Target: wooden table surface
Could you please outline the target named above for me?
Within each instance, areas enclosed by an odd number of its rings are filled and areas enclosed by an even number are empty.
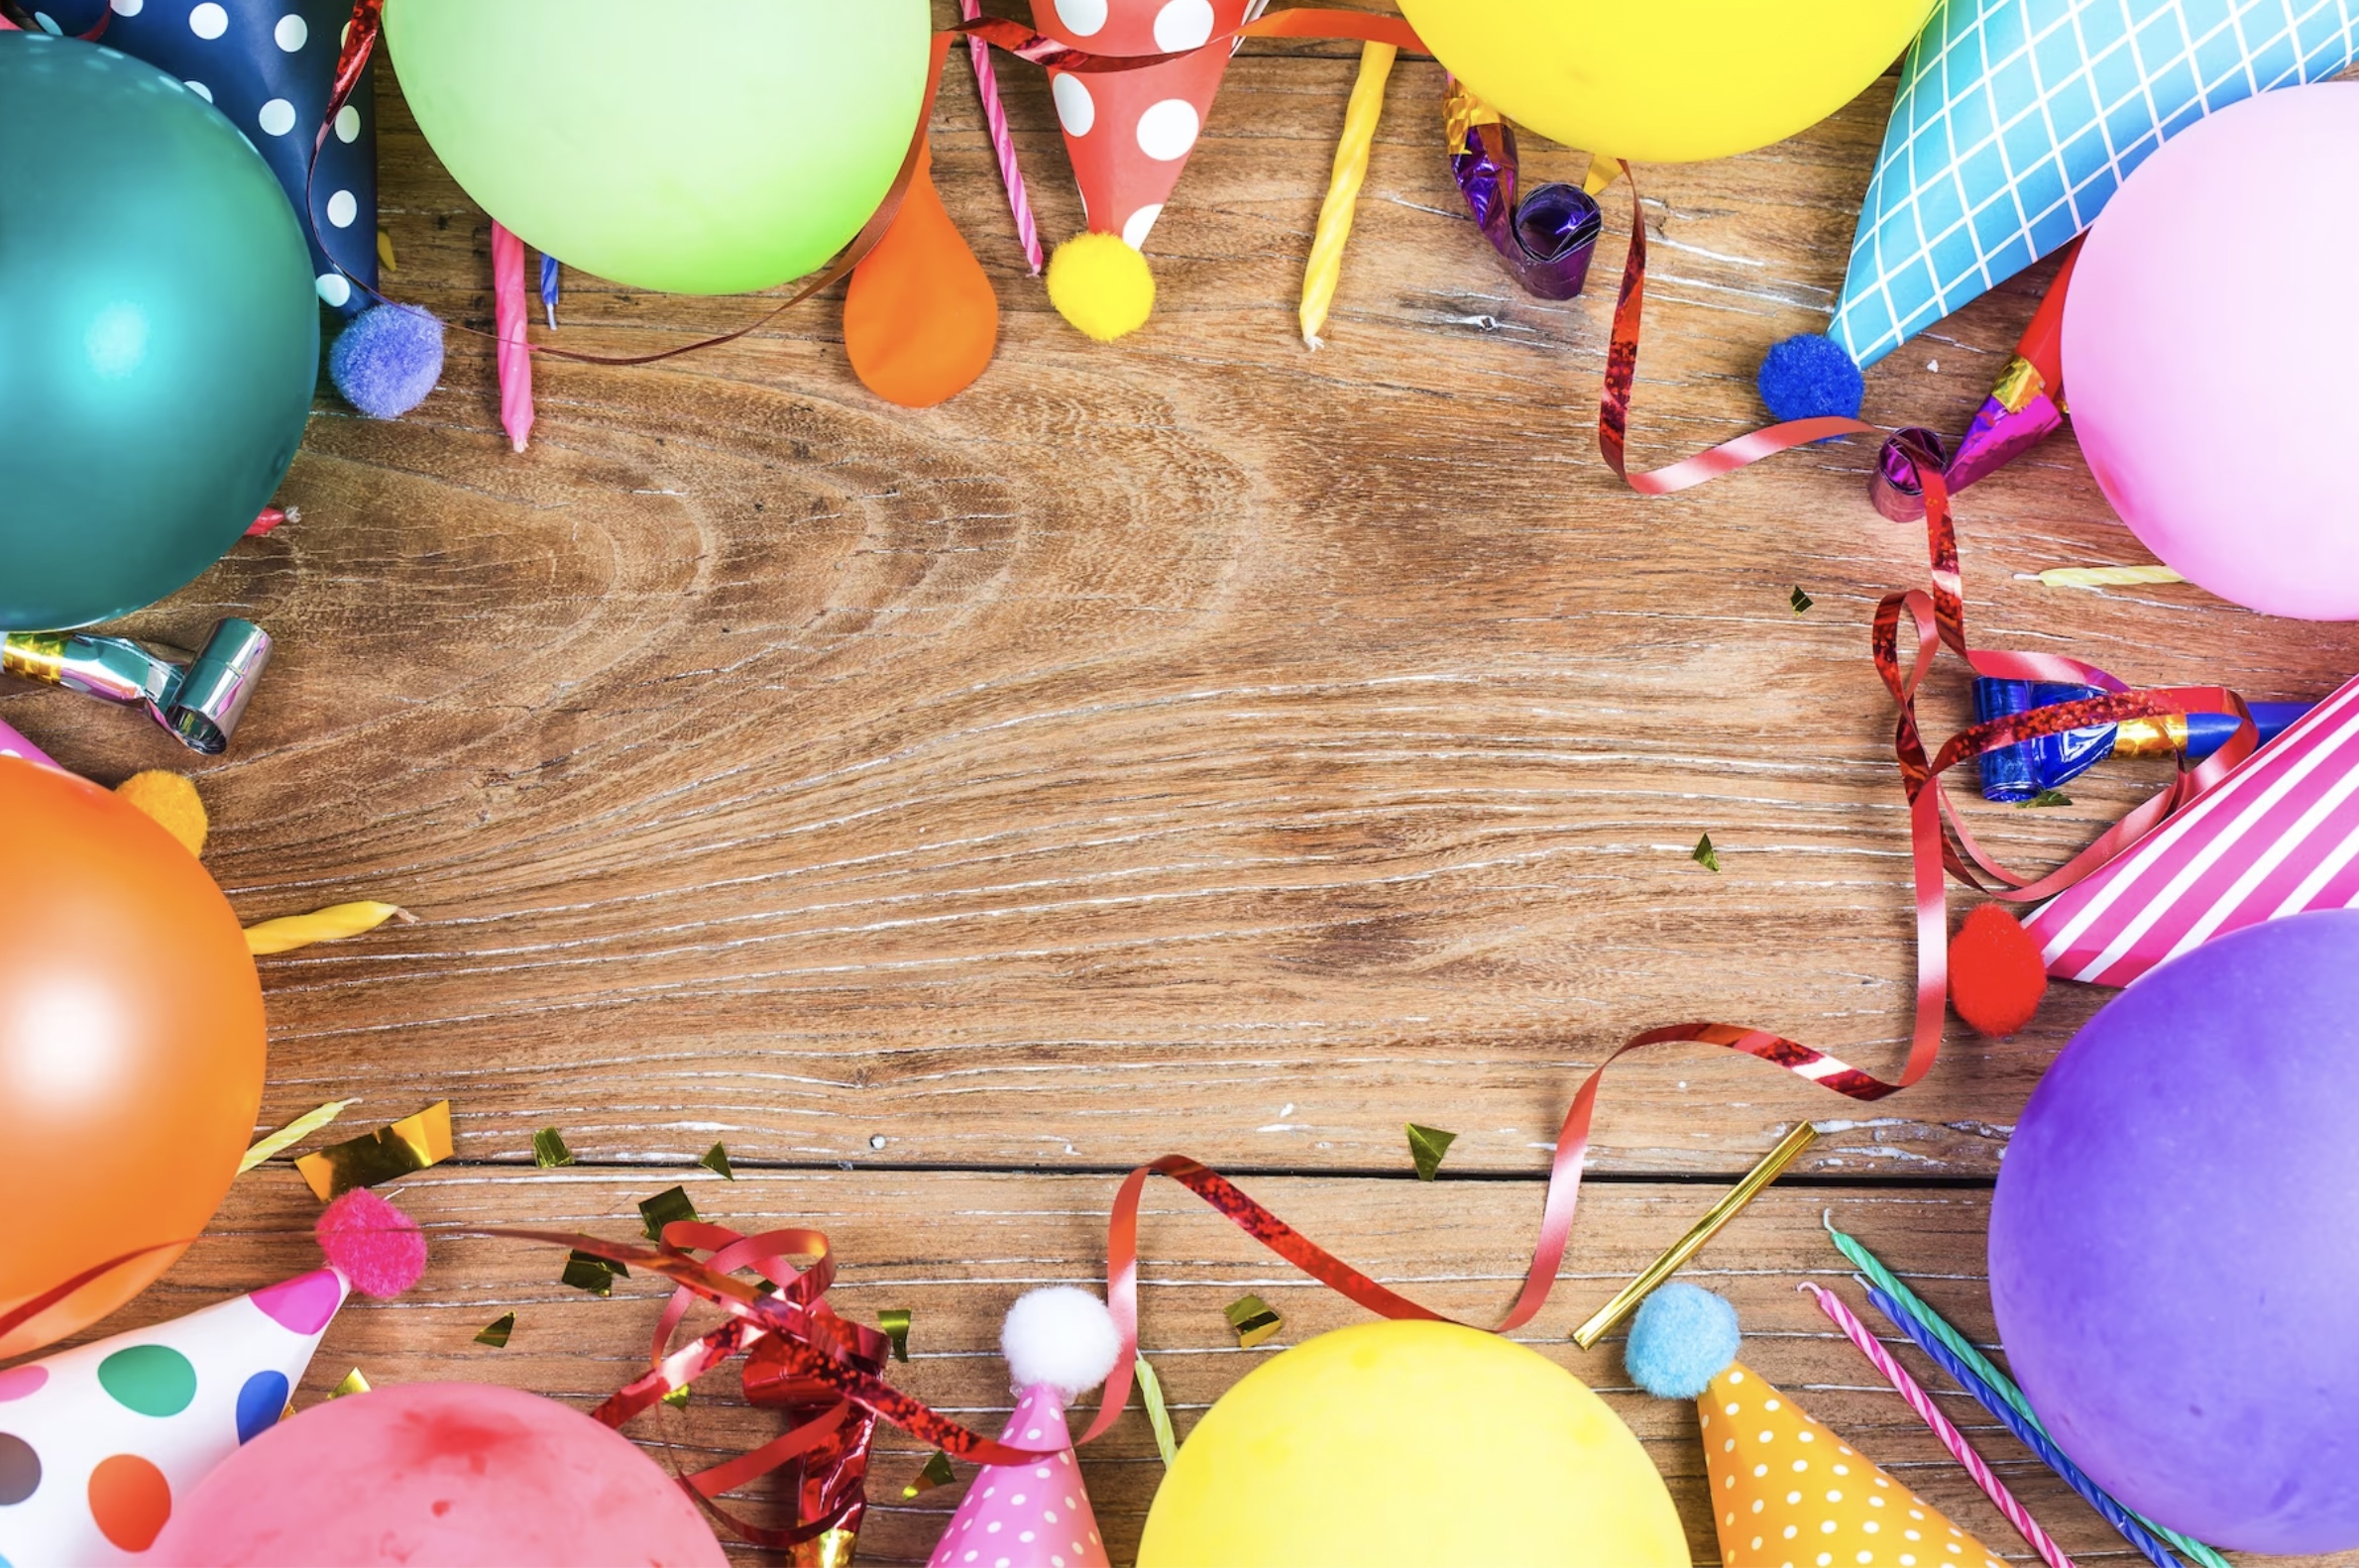
[[[1923,534],[1867,509],[1860,443],[1799,452],[1678,499],[1641,500],[1598,462],[1592,424],[1629,195],[1617,185],[1587,296],[1535,302],[1505,280],[1446,175],[1431,62],[1399,66],[1324,351],[1300,345],[1292,307],[1356,52],[1344,45],[1246,49],[1150,247],[1161,301],[1145,331],[1103,347],[1067,328],[1022,266],[962,60],[934,113],[937,180],[1001,295],[998,357],[963,396],[914,413],[868,394],[844,363],[839,289],[730,345],[639,370],[541,362],[531,450],[502,439],[487,340],[453,334],[444,385],[406,419],[374,423],[324,393],[282,497],[304,512],[136,622],[183,638],[225,613],[259,618],[281,651],[230,757],[194,768],[216,824],[207,861],[247,921],[368,896],[407,905],[422,923],[261,961],[273,1034],[266,1124],[356,1094],[344,1134],[450,1098],[458,1153],[394,1194],[430,1228],[554,1223],[630,1236],[638,1198],[683,1181],[708,1217],[830,1232],[847,1314],[912,1308],[910,1391],[992,1429],[1009,1403],[995,1331],[1022,1287],[1097,1280],[1116,1174],[1171,1151],[1213,1163],[1346,1257],[1446,1311],[1497,1314],[1528,1256],[1553,1130],[1579,1076],[1630,1032],[1695,1017],[1759,1024],[1889,1073],[1901,1055],[1913,978],[1904,814],[1865,632],[1879,596],[1923,581]],[[1957,1027],[1932,1077],[1870,1110],[1723,1053],[1672,1047],[1610,1076],[1567,1275],[1524,1340],[1601,1389],[1671,1480],[1699,1563],[1715,1560],[1691,1410],[1633,1391],[1612,1343],[1580,1353],[1565,1334],[1800,1118],[1823,1119],[1827,1138],[1690,1271],[1740,1303],[1759,1369],[2007,1555],[2028,1550],[1793,1287],[1844,1274],[1818,1223],[1829,1210],[1986,1340],[1983,1235],[1990,1185],[2025,1095],[2103,993],[2062,984],[2024,1036],[1993,1044]],[[1823,126],[1755,156],[1639,172],[1655,261],[1632,456],[1658,464],[1760,422],[1750,375],[1776,338],[1825,326],[1890,97],[1889,78]],[[1976,641],[2078,653],[2140,683],[2222,681],[2269,700],[2321,694],[2359,663],[2359,631],[2260,618],[2187,587],[2086,594],[2018,579],[2044,566],[2143,561],[2064,437],[1967,495],[1961,523]],[[343,1312],[296,1402],[343,1377],[503,1381],[587,1405],[631,1375],[659,1292],[635,1279],[602,1301],[558,1285],[553,1251],[452,1237],[407,1297]],[[1168,1184],[1149,1195],[1142,1332],[1185,1425],[1260,1356],[1358,1314]],[[378,82],[391,293],[489,327],[489,224],[422,144],[389,74]],[[312,1202],[283,1158],[240,1180],[207,1241],[105,1330],[163,1318],[307,1266]],[[1869,371],[1866,416],[1961,431],[2046,284],[2035,268]],[[632,354],[743,323],[758,302],[640,294],[568,274],[563,344]],[[10,689],[0,715],[92,777],[190,763],[157,732],[58,694]],[[1974,830],[2004,857],[2052,865],[2162,775],[2119,763],[2058,810],[1979,809]],[[920,1562],[958,1493],[899,1498],[925,1451],[893,1431],[880,1437],[862,1562]],[[1944,1401],[2072,1553],[2119,1561],[2128,1549],[1967,1401]],[[632,1433],[684,1463],[746,1448],[776,1429],[716,1375],[687,1411],[655,1410]],[[1085,1461],[1117,1562],[1132,1551],[1161,1467],[1135,1410]],[[1045,234],[1080,223],[1040,73],[1001,69]],[[1220,1308],[1250,1288],[1287,1315],[1273,1345],[1240,1352]],[[1404,1122],[1459,1132],[1437,1183],[1413,1180]],[[531,1133],[560,1127],[581,1163],[536,1171]],[[1532,141],[1528,171],[1577,176],[1582,157]],[[1956,663],[1937,679],[1930,728],[1962,717]],[[738,1168],[731,1186],[692,1163],[718,1139]],[[513,1309],[508,1349],[471,1337]]]

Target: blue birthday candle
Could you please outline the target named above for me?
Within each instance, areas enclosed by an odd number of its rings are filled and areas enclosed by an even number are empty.
[[[554,330],[558,325],[556,312],[560,294],[560,264],[554,256],[543,251],[540,260],[539,292],[544,308],[548,326]]]

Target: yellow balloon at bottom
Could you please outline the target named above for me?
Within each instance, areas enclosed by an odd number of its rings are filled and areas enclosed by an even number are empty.
[[[1140,1547],[1139,1568],[1687,1568],[1686,1534],[1662,1481],[1632,1433],[1593,1392],[1552,1361],[1496,1335],[1436,1322],[1385,1321],[1333,1331],[1287,1351],[1249,1374],[1217,1401],[1190,1433],[1155,1499]]]
[[[1565,145],[1640,162],[1694,162],[1739,154],[1780,141],[1831,115],[1876,79],[1912,41],[1932,7],[1930,0],[1400,0],[1402,10],[1445,67],[1513,120]]]

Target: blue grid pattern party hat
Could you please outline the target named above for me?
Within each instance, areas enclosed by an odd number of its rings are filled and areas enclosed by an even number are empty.
[[[1830,335],[1863,367],[2082,231],[2134,168],[2165,140],[2209,113],[2261,91],[2332,77],[2359,54],[2354,17],[2359,0],[1942,0],[1905,57],[1885,139],[1869,184]]]

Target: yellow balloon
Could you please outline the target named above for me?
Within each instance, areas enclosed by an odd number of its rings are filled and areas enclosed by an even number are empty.
[[[1153,1502],[1139,1553],[1138,1568],[1687,1568],[1686,1534],[1662,1481],[1631,1432],[1592,1391],[1550,1360],[1499,1336],[1434,1322],[1387,1321],[1330,1331],[1259,1366],[1218,1400],[1190,1433]]]
[[[1729,156],[1775,143],[1823,119],[1860,92],[1897,58],[1922,26],[1933,0],[1400,0],[1401,9],[1447,69],[1514,121],[1566,145],[1636,162],[1693,162]]]

